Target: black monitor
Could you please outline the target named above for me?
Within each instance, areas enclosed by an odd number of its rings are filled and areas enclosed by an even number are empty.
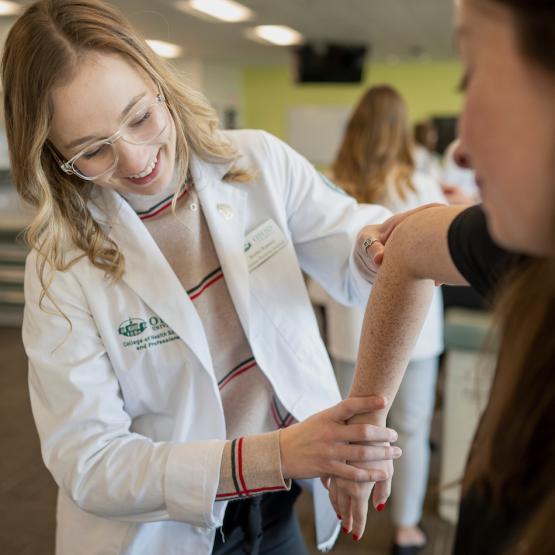
[[[308,43],[295,49],[297,72],[297,82],[302,83],[360,83],[363,77],[364,65],[367,49],[367,45],[349,45],[333,43],[327,43],[320,45]]]

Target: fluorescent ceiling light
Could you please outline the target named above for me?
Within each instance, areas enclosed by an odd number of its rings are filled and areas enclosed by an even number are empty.
[[[18,15],[22,10],[22,6],[14,2],[8,1],[0,1],[0,16],[5,16]]]
[[[202,15],[206,16],[230,23],[239,22],[251,19],[254,13],[246,7],[232,0],[188,0],[176,2],[176,6],[179,10],[196,15]]]
[[[183,49],[181,46],[171,43],[163,41],[149,39],[146,41],[152,50],[157,54],[162,57],[167,58],[175,58],[180,57],[183,53]]]
[[[275,25],[262,25],[256,27],[251,30],[252,34],[259,39],[276,45],[283,46],[295,45],[301,43],[303,40],[303,36],[297,31],[287,26]]]

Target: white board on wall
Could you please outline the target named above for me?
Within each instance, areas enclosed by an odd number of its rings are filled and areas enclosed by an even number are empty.
[[[347,122],[352,109],[350,106],[298,106],[289,108],[287,118],[287,143],[313,163],[327,165],[332,163],[337,152]]]

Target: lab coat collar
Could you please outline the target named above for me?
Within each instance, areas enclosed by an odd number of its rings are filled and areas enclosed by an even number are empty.
[[[249,338],[250,290],[248,266],[244,251],[246,228],[247,192],[242,188],[252,186],[251,184],[239,185],[228,183],[224,183],[218,178],[219,172],[215,174],[207,172],[200,177],[201,182],[195,182],[199,199],[226,282],[227,287],[247,338]]]
[[[219,163],[210,163],[202,160],[196,156],[192,154],[189,164],[189,169],[196,189],[199,191],[203,189],[213,181],[221,181],[228,171],[232,168],[235,163],[234,161],[223,162]]]
[[[247,194],[243,187],[253,186],[249,184],[244,185],[222,182],[223,178],[234,165],[238,163],[240,159],[222,163],[209,163],[192,155],[190,162],[190,171],[199,199],[225,278],[227,287],[247,338],[249,338],[249,317],[250,309],[249,276],[246,258],[244,253],[247,200]]]

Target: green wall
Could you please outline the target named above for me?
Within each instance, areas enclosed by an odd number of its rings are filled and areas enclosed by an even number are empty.
[[[367,68],[364,84],[356,85],[330,85],[312,84],[298,85],[293,82],[290,69],[286,67],[249,67],[244,69],[245,127],[264,129],[286,140],[287,109],[293,106],[345,105],[353,106],[367,87],[374,84],[388,83],[396,87],[405,97],[408,103],[410,116],[413,121],[433,115],[451,115],[459,113],[462,97],[457,91],[457,86],[461,76],[461,65],[456,61],[430,63],[370,64]]]

